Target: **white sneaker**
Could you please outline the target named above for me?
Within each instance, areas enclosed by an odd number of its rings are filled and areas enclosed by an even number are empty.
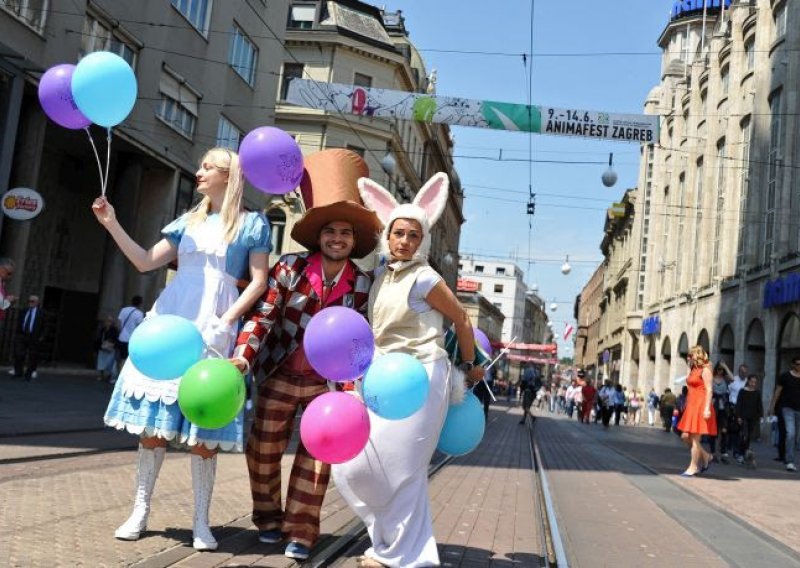
[[[789,471],[797,471],[797,469],[794,463],[787,463],[786,466],[786,470]]]
[[[37,379],[38,375],[38,373],[37,371],[33,371],[31,375],[32,380],[33,379]]]
[[[15,371],[12,369],[8,371],[8,375],[14,376],[15,375]]]

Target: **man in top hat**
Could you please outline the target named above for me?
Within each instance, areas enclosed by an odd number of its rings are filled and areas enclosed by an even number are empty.
[[[300,442],[296,451],[287,493],[285,509],[281,507],[281,459],[290,439],[297,410],[306,407],[315,397],[328,391],[327,382],[312,369],[304,353],[303,340],[305,329],[312,316],[327,306],[342,305],[366,314],[371,278],[349,259],[364,257],[376,247],[382,226],[376,214],[362,205],[357,186],[357,179],[368,176],[368,169],[362,157],[348,150],[330,149],[305,157],[305,173],[301,186],[306,212],[293,228],[291,237],[310,251],[305,253],[283,255],[270,271],[267,293],[247,317],[232,359],[240,370],[252,369],[258,389],[255,417],[246,450],[253,500],[253,520],[259,531],[259,541],[266,543],[277,543],[287,539],[286,557],[305,560],[319,535],[319,516],[330,473],[330,466],[314,459]]]

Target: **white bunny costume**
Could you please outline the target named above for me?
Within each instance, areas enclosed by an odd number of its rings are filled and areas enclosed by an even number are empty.
[[[366,525],[373,545],[365,554],[386,566],[407,568],[440,565],[429,505],[427,468],[437,444],[448,406],[449,364],[442,337],[442,315],[425,302],[425,297],[442,278],[426,263],[431,241],[430,229],[443,212],[447,202],[448,179],[445,173],[437,173],[425,184],[411,204],[399,205],[391,194],[375,182],[366,178],[359,179],[359,188],[365,205],[374,210],[385,226],[381,239],[383,251],[388,255],[388,236],[395,219],[414,219],[422,225],[423,239],[412,260],[391,262],[377,271],[376,281],[370,292],[369,317],[375,337],[376,357],[389,352],[410,353],[423,363],[430,381],[429,396],[423,408],[404,420],[386,420],[369,411],[371,427],[370,439],[364,450],[350,462],[333,466],[332,473],[339,492]]]

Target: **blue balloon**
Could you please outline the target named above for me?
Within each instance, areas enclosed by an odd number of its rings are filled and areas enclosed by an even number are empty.
[[[419,410],[425,403],[429,390],[429,378],[423,365],[413,356],[401,353],[389,353],[375,359],[367,371],[363,381],[362,393],[366,406],[380,417],[392,420],[407,418]]]
[[[124,120],[134,107],[137,95],[137,83],[133,70],[123,58],[111,52],[99,51],[85,56],[77,65],[72,77],[71,88],[74,101],[84,116],[100,126],[109,127],[115,126]]]
[[[467,454],[474,450],[479,444],[484,434],[485,426],[485,419],[483,411],[483,406],[477,397],[471,392],[467,392],[463,402],[457,405],[451,404],[448,411],[440,436],[437,449],[442,452],[454,456],[459,456]]]
[[[203,354],[204,342],[200,332],[192,321],[176,315],[157,315],[142,322],[132,334],[129,343],[129,356],[134,366],[147,377],[162,380],[168,380],[181,377],[189,368],[200,360]]]

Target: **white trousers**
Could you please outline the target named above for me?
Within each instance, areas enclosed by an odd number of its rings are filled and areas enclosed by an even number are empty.
[[[390,567],[404,568],[440,566],[439,557],[433,530],[428,491],[428,466],[437,444],[448,406],[448,360],[441,359],[425,365],[430,383],[430,392],[424,406],[410,417],[402,420],[386,420],[369,411],[371,426],[370,438],[364,450],[349,462],[332,466],[333,479],[339,492],[367,527],[373,545],[365,554]]]

